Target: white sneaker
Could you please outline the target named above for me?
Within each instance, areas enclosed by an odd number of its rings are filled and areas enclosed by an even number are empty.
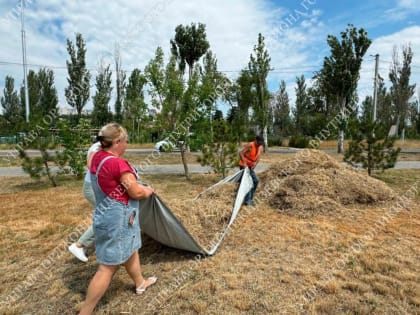
[[[76,246],[76,243],[72,243],[68,248],[71,253],[77,258],[83,262],[87,262],[88,260],[88,258],[85,253],[84,249]]]

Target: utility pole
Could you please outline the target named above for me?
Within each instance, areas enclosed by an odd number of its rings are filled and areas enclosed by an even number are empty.
[[[23,67],[23,80],[25,96],[25,110],[26,122],[29,122],[29,96],[28,89],[27,70],[26,49],[26,41],[24,23],[24,0],[20,0],[21,6],[21,23],[22,31],[21,29],[22,39],[22,45]]]
[[[373,121],[376,121],[377,103],[377,98],[378,80],[378,70],[379,58],[379,54],[376,54],[375,57],[375,68],[374,85],[373,104]]]

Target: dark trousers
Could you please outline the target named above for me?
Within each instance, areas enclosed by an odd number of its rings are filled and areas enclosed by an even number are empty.
[[[246,196],[245,199],[244,203],[247,205],[249,205],[253,203],[253,198],[259,182],[259,179],[256,174],[254,170],[249,169],[251,177],[253,182],[253,186]],[[241,171],[245,167],[240,166]]]

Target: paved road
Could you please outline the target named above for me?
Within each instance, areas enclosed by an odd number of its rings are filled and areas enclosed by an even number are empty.
[[[139,169],[139,174],[184,174],[183,165],[177,164],[172,165],[150,165],[143,168],[145,169]],[[24,172],[21,167],[0,167],[0,176],[30,176]],[[190,173],[211,173],[212,169],[209,167],[202,167],[201,165],[193,164],[188,165]],[[256,172],[259,172],[264,170],[269,166],[262,164],[257,166]]]
[[[184,172],[183,165],[177,164],[172,165],[150,165],[143,168],[145,169],[139,169],[140,174],[183,174]],[[22,169],[21,167],[0,167],[0,176],[29,176]],[[400,162],[397,162],[395,168],[398,169],[420,169],[420,161],[404,161]],[[203,167],[199,165],[195,164],[189,164],[189,173],[211,173],[212,171],[210,167]],[[260,163],[257,167],[256,171],[259,172],[267,169],[268,165]]]
[[[132,154],[146,154],[144,155],[159,154],[156,150],[148,148],[144,149],[127,149],[125,153]],[[271,153],[295,153],[303,149],[280,147],[282,148],[270,148],[268,152]],[[17,157],[17,150],[0,150],[0,157],[7,158]],[[418,149],[405,149],[401,150],[401,153],[416,154],[420,154],[420,148]],[[40,156],[39,151],[35,150],[26,150],[29,156]],[[328,153],[336,153],[336,149],[324,149],[323,152]],[[50,153],[54,154],[55,150],[50,151]]]

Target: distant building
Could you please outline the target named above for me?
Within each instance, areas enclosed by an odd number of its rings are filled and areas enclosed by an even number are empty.
[[[59,110],[59,115],[76,115],[77,113],[76,109],[69,107],[61,107],[60,105]],[[83,109],[82,111],[82,115],[86,115],[88,116],[92,114],[92,110],[90,109]]]

